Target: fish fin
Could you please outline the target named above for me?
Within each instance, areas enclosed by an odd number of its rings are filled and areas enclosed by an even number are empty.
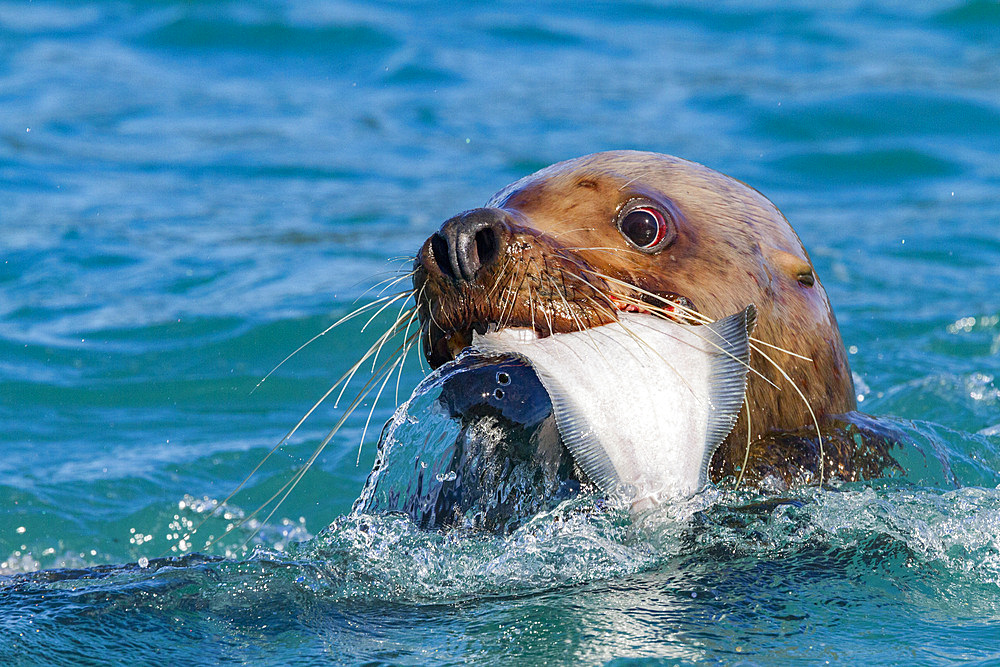
[[[527,355],[523,354],[517,342],[507,338],[496,336],[482,336],[474,332],[473,345],[484,351],[511,354],[524,360],[531,366],[548,394],[560,437],[576,464],[590,480],[603,492],[610,494],[625,491],[617,470],[596,435],[581,407],[571,398],[562,381],[539,365],[535,365]]]
[[[721,347],[712,354],[709,378],[709,394],[710,406],[703,464],[701,470],[700,487],[707,483],[709,465],[716,450],[733,429],[744,401],[749,360],[749,336],[755,325],[757,313],[755,306],[751,303],[745,310],[705,326],[715,335],[709,337],[712,343]]]
[[[575,462],[587,477],[592,482],[602,491],[609,494],[621,492],[625,490],[617,470],[580,407],[571,399],[559,380],[534,367],[549,395],[561,439],[571,454]]]

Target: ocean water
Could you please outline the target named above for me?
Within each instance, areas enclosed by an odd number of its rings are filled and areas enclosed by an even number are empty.
[[[986,0],[911,2],[702,2],[489,3],[122,0],[0,3],[0,572],[0,664],[336,663],[765,664],[995,664],[1000,658],[1000,4]],[[283,488],[344,412],[327,401],[194,538],[184,539],[243,479],[391,321],[392,312],[324,335],[256,385],[286,355],[373,295],[368,287],[397,273],[439,223],[539,167],[577,155],[618,147],[651,150],[688,157],[749,183],[773,200],[798,230],[831,297],[850,356],[862,411],[889,418],[929,454],[948,461],[955,480],[909,480],[793,490],[774,501],[711,489],[686,504],[635,520],[584,497],[538,517],[508,536],[420,531],[402,519],[350,514],[373,461],[378,433],[397,403],[393,385],[378,406],[354,412],[270,519],[253,511]],[[400,374],[400,401],[423,376],[416,362]],[[249,520],[206,548],[241,517]]]

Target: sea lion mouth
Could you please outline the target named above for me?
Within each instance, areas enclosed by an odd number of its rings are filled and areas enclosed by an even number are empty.
[[[583,330],[609,323],[617,319],[617,312],[642,313],[690,324],[700,323],[697,308],[690,298],[670,292],[642,292],[635,296],[628,297],[607,293],[602,295],[608,305],[597,312],[590,311],[576,317],[570,327],[557,326],[550,313],[544,311],[544,304],[539,304],[540,311],[536,310],[527,317],[523,315],[502,319],[470,319],[456,322],[455,314],[477,310],[455,298],[436,301],[425,295],[418,304],[423,333],[423,348],[425,357],[432,368],[436,368],[456,358],[473,343],[474,332],[482,335],[506,329],[522,329],[533,332],[535,337],[540,338]],[[439,321],[451,322],[453,326],[441,327]],[[564,307],[571,308],[574,302],[566,301]],[[586,311],[586,306],[578,305],[581,311]],[[445,305],[453,301],[451,307]]]

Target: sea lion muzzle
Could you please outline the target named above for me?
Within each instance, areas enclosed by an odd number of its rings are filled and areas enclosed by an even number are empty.
[[[479,208],[464,212],[451,218],[444,223],[439,231],[432,235],[422,251],[424,268],[437,268],[442,275],[457,281],[473,282],[480,270],[493,265],[501,255],[502,249],[501,245],[509,233],[504,210],[493,208]]]
[[[434,369],[450,361],[471,344],[473,332],[484,333],[491,328],[521,327],[533,329],[540,336],[579,330],[615,321],[615,307],[605,295],[605,286],[600,278],[588,277],[593,267],[557,239],[531,226],[530,221],[516,211],[491,206],[466,211],[449,219],[423,244],[414,261],[413,282],[421,325],[425,357]]]

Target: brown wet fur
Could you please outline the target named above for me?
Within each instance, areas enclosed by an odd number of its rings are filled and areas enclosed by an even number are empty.
[[[701,165],[670,156],[642,152],[623,151],[594,154],[548,167],[503,189],[486,206],[504,209],[506,226],[499,259],[468,283],[453,280],[436,268],[430,239],[417,255],[415,281],[428,358],[437,366],[469,341],[471,324],[498,321],[503,326],[533,326],[542,336],[610,323],[616,308],[606,295],[627,289],[587,272],[596,271],[651,292],[687,296],[699,312],[715,321],[755,304],[758,315],[753,337],[811,359],[807,361],[761,345],[763,351],[783,367],[808,400],[825,431],[831,416],[855,410],[855,393],[840,333],[825,291],[799,238],[777,208],[755,189]],[[751,352],[751,367],[778,387],[770,385],[755,373],[748,374],[748,396],[752,441],[745,480],[753,484],[770,477],[786,484],[814,480],[819,467],[818,450],[805,435],[815,435],[812,419],[803,399],[758,351]],[[654,255],[631,247],[616,227],[616,214],[626,202],[639,197],[650,199],[671,213],[677,228],[675,241]],[[875,477],[892,462],[882,447],[855,447],[855,438],[838,438],[838,428],[829,427],[825,474],[847,480]],[[746,412],[712,458],[712,481],[736,478],[742,466],[747,445]]]

